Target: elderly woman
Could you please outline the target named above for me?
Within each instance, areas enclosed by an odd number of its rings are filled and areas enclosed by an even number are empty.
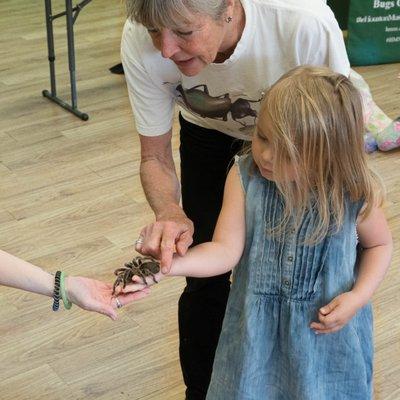
[[[329,66],[334,71],[349,75],[350,69],[341,32],[331,10],[320,0],[158,0],[128,0],[129,17],[125,25],[122,42],[122,59],[141,147],[141,181],[149,203],[155,214],[155,222],[143,228],[136,245],[138,251],[160,257],[163,269],[168,271],[174,251],[183,256],[192,243],[197,244],[211,239],[221,205],[225,178],[232,158],[246,140],[250,140],[264,90],[272,84],[284,73],[296,66],[304,64]],[[230,286],[230,275],[204,279],[189,278],[179,303],[180,359],[186,388],[186,398],[190,400],[205,398]],[[180,184],[177,176],[171,149],[172,128],[175,105],[179,105],[181,174]]]

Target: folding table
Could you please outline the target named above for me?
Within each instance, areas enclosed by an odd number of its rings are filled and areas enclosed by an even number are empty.
[[[80,12],[84,7],[93,0],[83,0],[73,7],[72,0],[65,0],[65,11],[52,15],[52,5],[51,0],[45,0],[45,10],[47,35],[48,57],[50,69],[50,77],[51,91],[45,90],[42,91],[43,96],[49,99],[85,121],[89,118],[88,114],[82,112],[78,109],[77,102],[76,76],[75,71],[75,58],[74,35],[73,27]],[[66,15],[67,40],[68,46],[68,60],[70,80],[71,98],[71,105],[58,97],[56,87],[55,58],[53,26],[53,21],[58,18]]]

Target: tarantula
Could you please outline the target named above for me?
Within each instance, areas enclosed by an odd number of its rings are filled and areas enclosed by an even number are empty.
[[[137,256],[130,262],[124,264],[124,267],[119,268],[114,271],[114,273],[117,277],[114,283],[113,288],[113,295],[117,287],[122,283],[122,287],[125,288],[127,284],[132,283],[132,277],[136,275],[142,278],[144,284],[147,285],[146,278],[147,277],[151,276],[154,283],[158,283],[155,276],[160,270],[160,266],[159,262],[154,259],[150,257],[145,257]]]

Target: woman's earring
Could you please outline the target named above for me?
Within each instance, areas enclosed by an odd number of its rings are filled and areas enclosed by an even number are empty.
[[[230,16],[225,19],[226,23],[230,23],[232,21],[232,17]]]

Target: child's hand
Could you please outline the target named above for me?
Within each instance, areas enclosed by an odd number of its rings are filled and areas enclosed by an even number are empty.
[[[342,294],[333,299],[330,303],[319,309],[318,318],[319,322],[312,322],[309,327],[314,330],[316,334],[323,334],[336,332],[342,328],[356,313],[360,307],[359,297],[354,293],[350,291]]]

